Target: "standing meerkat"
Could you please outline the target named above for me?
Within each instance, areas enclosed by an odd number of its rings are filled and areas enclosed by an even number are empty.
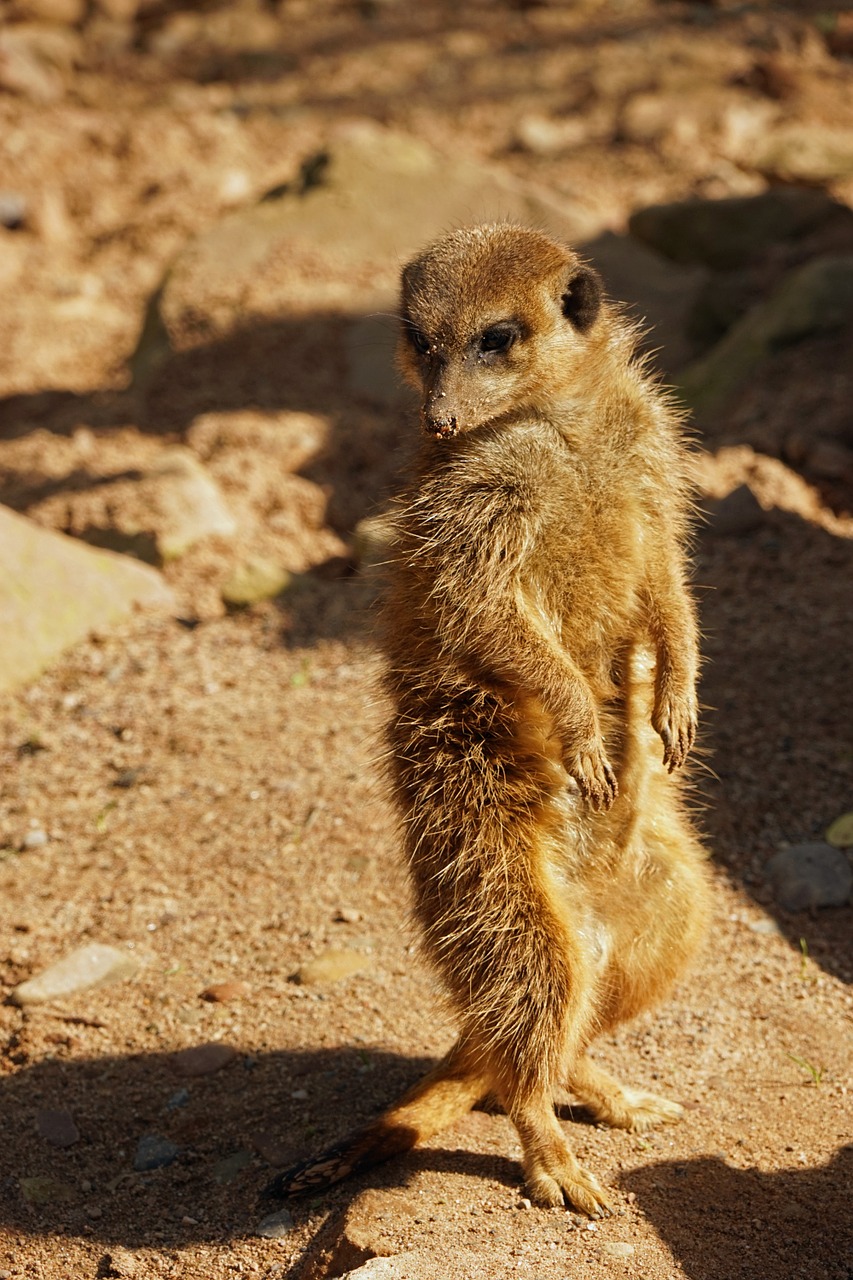
[[[703,852],[687,816],[677,773],[693,743],[696,726],[697,628],[684,565],[690,489],[679,415],[635,355],[635,330],[602,298],[599,278],[574,253],[537,231],[500,223],[455,231],[408,264],[402,274],[401,368],[422,397],[422,444],[411,480],[397,502],[390,585],[385,608],[386,683],[393,702],[388,755],[406,843],[416,911],[431,959],[443,978],[461,1025],[460,1038],[437,1068],[378,1120],[323,1155],[281,1175],[270,1189],[278,1194],[325,1185],[427,1139],[490,1094],[499,1100],[519,1131],[528,1192],[544,1205],[570,1204],[594,1216],[608,1210],[607,1196],[593,1175],[580,1166],[554,1113],[555,1094],[567,1088],[603,1123],[636,1131],[681,1115],[678,1103],[624,1086],[593,1063],[586,1052],[591,1040],[651,1006],[664,995],[701,940],[709,890]]]

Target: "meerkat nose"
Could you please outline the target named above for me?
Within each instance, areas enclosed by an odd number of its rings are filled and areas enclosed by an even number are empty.
[[[449,439],[456,435],[458,431],[457,419],[453,417],[441,417],[425,414],[423,422],[425,432],[437,439]]]

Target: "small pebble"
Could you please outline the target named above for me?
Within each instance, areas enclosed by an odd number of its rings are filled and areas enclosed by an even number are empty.
[[[184,1086],[173,1094],[166,1103],[166,1110],[170,1111],[180,1109],[186,1106],[190,1099],[190,1092],[188,1088]]]
[[[76,1198],[74,1190],[70,1185],[46,1175],[20,1179],[20,1185],[24,1199],[27,1203],[45,1205],[71,1201]]]
[[[251,1163],[251,1153],[247,1150],[241,1149],[217,1161],[214,1165],[212,1174],[214,1181],[221,1185],[225,1185],[233,1181],[243,1169]]]
[[[235,979],[213,984],[201,992],[201,999],[216,1003],[227,1003],[239,1000],[246,997],[250,991],[249,984],[244,981]]]
[[[342,949],[331,949],[302,965],[294,976],[296,982],[303,985],[318,985],[337,982],[369,967],[370,959],[365,955],[354,951]]]
[[[42,828],[37,828],[27,833],[22,842],[22,849],[26,851],[34,850],[45,846],[49,840],[47,833]]]
[[[182,1225],[191,1226],[198,1225],[199,1220],[189,1215],[184,1215],[181,1219]]]
[[[293,1228],[293,1219],[291,1214],[287,1209],[283,1208],[264,1217],[256,1229],[256,1236],[268,1239],[280,1239],[287,1235]]]
[[[92,943],[77,949],[32,978],[18,985],[11,993],[11,1000],[18,1005],[41,1003],[96,986],[114,982],[132,976],[139,968],[139,961],[132,955],[107,945]]]
[[[55,1110],[46,1109],[38,1112],[36,1118],[36,1125],[39,1135],[50,1145],[57,1148],[63,1148],[70,1147],[79,1140],[80,1135],[71,1113],[66,1110],[59,1109]]]
[[[601,1249],[604,1254],[614,1257],[624,1258],[633,1255],[635,1251],[634,1246],[628,1242],[612,1241],[602,1243]]]
[[[179,1051],[171,1055],[172,1064],[182,1074],[193,1077],[208,1075],[219,1070],[238,1056],[238,1051],[231,1046],[220,1042],[212,1042]]]
[[[0,225],[9,230],[17,230],[24,225],[28,211],[27,202],[24,196],[12,191],[5,190],[0,192]]]
[[[335,914],[334,921],[350,924],[354,924],[360,922],[363,917],[362,913],[356,909],[347,907],[341,907]]]
[[[179,1154],[179,1147],[170,1140],[155,1134],[147,1134],[140,1138],[133,1161],[133,1167],[136,1172],[143,1172],[165,1167],[173,1163]]]
[[[831,846],[842,849],[853,848],[853,812],[847,812],[834,820],[826,831],[826,840]]]

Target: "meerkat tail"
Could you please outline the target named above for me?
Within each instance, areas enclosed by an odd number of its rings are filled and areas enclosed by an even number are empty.
[[[428,1139],[468,1113],[488,1092],[488,1082],[466,1061],[458,1043],[441,1062],[397,1102],[375,1120],[325,1151],[282,1172],[264,1190],[264,1198],[277,1199],[330,1186],[359,1171],[376,1166]]]

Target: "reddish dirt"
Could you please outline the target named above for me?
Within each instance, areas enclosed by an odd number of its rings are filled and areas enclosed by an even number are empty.
[[[371,627],[372,581],[318,570],[279,602],[227,615],[218,588],[245,553],[276,554],[299,572],[348,553],[354,522],[382,502],[408,425],[289,376],[286,400],[263,399],[264,344],[229,347],[204,395],[222,395],[229,448],[211,448],[210,404],[175,376],[153,417],[127,392],[127,367],[149,298],[170,259],[191,234],[287,179],[339,121],[367,116],[583,198],[619,232],[630,210],[657,200],[759,191],[763,181],[722,154],[735,107],[762,105],[811,122],[849,122],[851,63],[826,47],[821,6],[633,3],[560,6],[292,2],[279,6],[142,4],[135,21],[107,20],[97,6],[52,57],[48,89],[0,93],[1,186],[27,198],[26,226],[0,233],[0,275],[7,289],[0,325],[0,501],[60,528],[78,497],[183,439],[205,459],[241,520],[236,540],[207,540],[165,571],[180,600],[180,619],[138,618],[79,647],[34,685],[0,702],[0,980],[5,991],[86,940],[114,943],[142,959],[136,979],[28,1011],[1,1003],[0,1275],[19,1278],[287,1276],[324,1222],[365,1185],[404,1189],[410,1208],[384,1224],[395,1253],[412,1248],[444,1277],[842,1279],[853,1276],[853,907],[790,916],[772,904],[761,867],[783,843],[813,839],[853,803],[853,552],[850,487],[841,477],[819,489],[773,453],[798,425],[846,420],[851,335],[811,339],[765,372],[701,438],[703,487],[716,497],[747,480],[768,510],[760,527],[737,538],[698,533],[695,576],[705,632],[704,728],[695,789],[717,883],[716,921],[702,958],[661,1012],[600,1043],[595,1056],[625,1079],[681,1099],[689,1109],[684,1123],[640,1138],[573,1123],[577,1153],[615,1193],[618,1215],[590,1230],[564,1214],[524,1207],[516,1137],[505,1116],[480,1114],[359,1184],[292,1205],[296,1227],[281,1242],[257,1239],[258,1193],[279,1163],[317,1149],[381,1107],[449,1045],[453,1034],[435,981],[419,960],[392,817],[382,797],[375,760],[383,713]],[[288,981],[302,962],[332,946],[364,952],[368,967],[339,984],[311,989]],[[625,107],[639,92],[672,95],[674,124],[644,143],[628,136]],[[519,144],[519,121],[532,115],[575,121],[571,154],[538,153]],[[214,1075],[183,1078],[170,1055],[212,1040],[240,1051]],[[132,1172],[137,1139],[152,1131],[174,1140],[181,1154],[167,1169]],[[50,1107],[71,1111],[81,1138],[56,1150],[37,1133],[36,1114]],[[19,1180],[46,1175],[66,1185],[69,1199],[27,1204]],[[271,453],[268,442],[307,430],[318,440],[309,457]],[[230,1003],[201,998],[212,983],[247,983]],[[217,1162],[239,1150],[249,1154],[229,1182]],[[44,846],[20,852],[28,830],[48,832]],[[9,31],[27,4],[0,4]],[[832,193],[850,202],[853,183],[837,182]]]

